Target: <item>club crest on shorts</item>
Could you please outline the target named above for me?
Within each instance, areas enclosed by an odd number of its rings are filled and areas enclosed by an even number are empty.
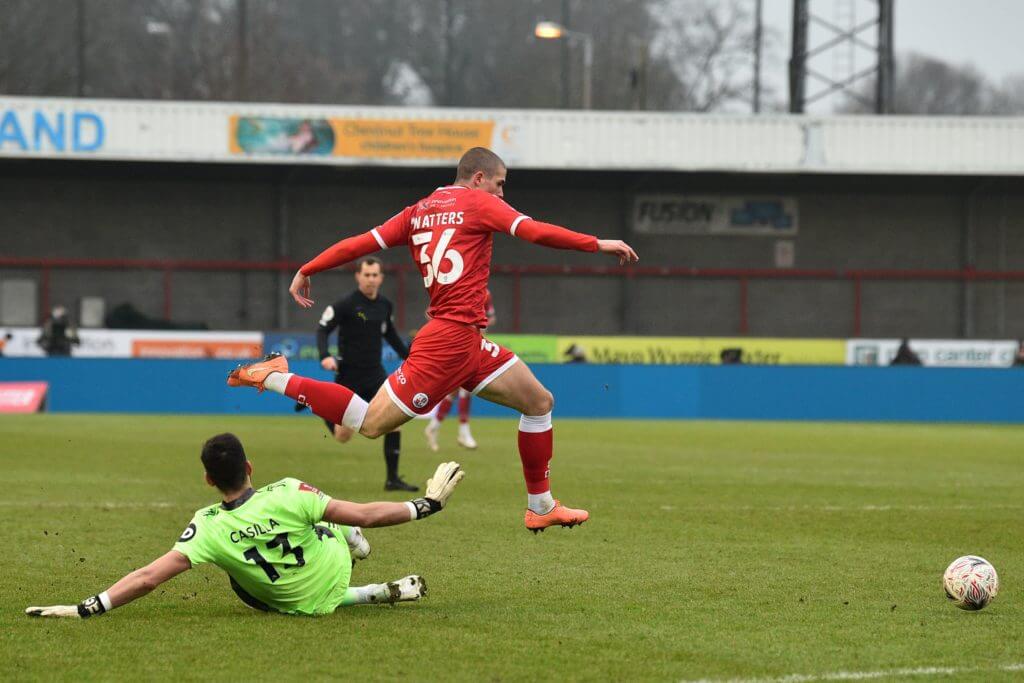
[[[427,404],[429,400],[427,394],[421,392],[416,394],[415,394],[412,400],[413,406],[418,409],[424,408]]]

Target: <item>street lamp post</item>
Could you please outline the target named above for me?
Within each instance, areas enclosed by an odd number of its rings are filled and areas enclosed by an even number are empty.
[[[591,35],[583,32],[570,30],[555,22],[543,21],[536,24],[534,32],[535,37],[543,39],[559,39],[564,38],[573,43],[582,44],[583,69],[582,100],[583,109],[592,109],[592,81],[593,59],[593,40]]]

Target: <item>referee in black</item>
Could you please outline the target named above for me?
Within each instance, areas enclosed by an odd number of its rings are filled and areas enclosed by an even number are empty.
[[[351,389],[367,402],[371,401],[388,377],[381,362],[383,337],[403,360],[410,351],[395,329],[392,318],[393,304],[379,293],[383,280],[382,261],[369,256],[358,261],[355,274],[357,289],[324,310],[317,329],[317,340],[322,368],[335,372],[335,381]],[[397,491],[417,491],[418,487],[405,482],[398,473],[401,434],[398,429],[384,436],[383,448],[387,471],[385,489]],[[354,434],[352,429],[325,421],[328,429],[339,443],[347,443]],[[329,334],[338,329],[338,357],[331,356],[328,349]]]

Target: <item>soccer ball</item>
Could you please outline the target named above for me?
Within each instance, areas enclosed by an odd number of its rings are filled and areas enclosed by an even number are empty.
[[[995,568],[984,558],[969,555],[958,558],[951,563],[944,573],[943,584],[946,596],[960,609],[974,611],[982,609],[997,595],[999,587],[998,577]]]

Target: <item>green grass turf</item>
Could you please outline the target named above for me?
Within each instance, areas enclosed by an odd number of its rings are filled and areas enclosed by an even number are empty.
[[[985,668],[986,681],[1022,675],[992,668],[1024,662],[1024,613],[1019,589],[1024,550],[1021,528],[1024,430],[1016,427],[721,423],[564,420],[556,424],[555,494],[591,510],[592,520],[581,528],[530,535],[522,525],[524,495],[512,421],[477,420],[473,426],[482,448],[470,454],[454,447],[454,420],[444,426],[445,452],[427,452],[417,422],[404,430],[403,473],[421,483],[441,458],[459,458],[468,473],[447,511],[424,522],[366,532],[374,553],[353,572],[357,585],[421,572],[431,591],[419,604],[355,607],[318,619],[252,613],[235,598],[219,570],[206,566],[190,571],[136,603],[91,621],[30,619],[21,612],[29,604],[73,603],[104,589],[126,572],[167,551],[197,508],[217,499],[203,482],[197,453],[203,439],[221,430],[235,431],[247,446],[258,486],[287,475],[303,478],[336,496],[359,501],[403,498],[382,492],[383,465],[378,441],[335,445],[313,418],[50,415],[0,418],[4,558],[0,586],[0,680],[68,678],[266,679],[341,678],[356,680],[682,680],[927,667]],[[946,603],[939,585],[946,563],[965,553],[983,554],[999,569],[1003,594],[986,610],[967,614]]]

